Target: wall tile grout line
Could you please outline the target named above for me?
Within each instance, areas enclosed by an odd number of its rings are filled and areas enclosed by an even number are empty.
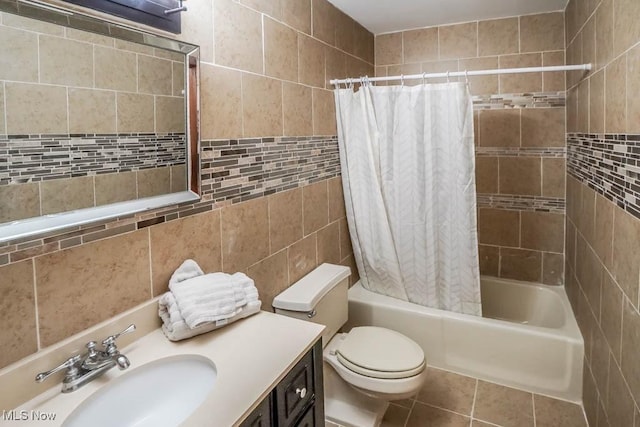
[[[40,324],[38,302],[37,282],[36,265],[36,259],[32,259],[31,262],[32,264],[33,282],[34,304],[35,308],[34,312],[35,314],[35,327],[37,351],[39,351],[42,349],[40,333]]]

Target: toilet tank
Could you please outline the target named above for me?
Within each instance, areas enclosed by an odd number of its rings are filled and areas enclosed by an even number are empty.
[[[350,272],[349,267],[324,263],[298,281],[274,298],[273,305],[276,313],[321,324],[326,326],[322,336],[323,348],[335,334],[346,322],[348,318],[348,288]]]

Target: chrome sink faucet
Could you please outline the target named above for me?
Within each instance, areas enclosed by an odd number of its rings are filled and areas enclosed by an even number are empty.
[[[128,358],[124,355],[120,353],[116,345],[116,340],[122,335],[133,332],[136,328],[133,323],[124,330],[103,340],[102,345],[103,349],[97,349],[97,341],[91,341],[86,344],[87,352],[85,355],[75,355],[68,359],[60,365],[46,372],[39,373],[35,378],[36,382],[41,383],[51,375],[59,371],[66,369],[66,374],[62,383],[62,393],[68,393],[74,391],[98,377],[116,365],[121,370],[127,369],[130,365]]]

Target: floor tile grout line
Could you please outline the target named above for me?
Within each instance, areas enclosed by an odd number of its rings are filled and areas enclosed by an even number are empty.
[[[531,393],[532,410],[533,420],[533,427],[536,427],[536,421],[535,402],[535,393]]]
[[[403,427],[406,427],[410,418],[416,403],[416,398],[412,399],[412,404],[406,417],[404,422]]]
[[[474,396],[473,394],[472,406],[471,411],[469,415],[472,420],[473,420],[475,409],[477,397],[479,381],[476,377],[475,381]]]
[[[466,415],[460,412],[455,411],[453,410],[427,403],[419,402],[416,401],[415,403],[418,403],[424,406],[428,406],[428,407],[440,410],[454,414],[462,416],[466,418],[471,418],[471,416],[467,414]],[[412,410],[413,412],[413,407]]]
[[[490,426],[499,427],[505,427],[499,424],[496,424],[492,422],[484,420],[477,418],[472,418],[472,422],[474,421],[478,421],[484,423],[482,424],[486,424]]]

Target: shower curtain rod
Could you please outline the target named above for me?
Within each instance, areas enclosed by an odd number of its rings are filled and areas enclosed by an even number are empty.
[[[496,69],[467,71],[428,73],[379,77],[364,77],[341,79],[333,79],[329,82],[334,85],[356,83],[366,79],[371,82],[393,81],[398,80],[402,81],[407,80],[439,78],[462,77],[505,74],[527,73],[542,72],[567,71],[588,71],[592,69],[592,64],[588,64],[556,66],[550,66],[519,68]]]

